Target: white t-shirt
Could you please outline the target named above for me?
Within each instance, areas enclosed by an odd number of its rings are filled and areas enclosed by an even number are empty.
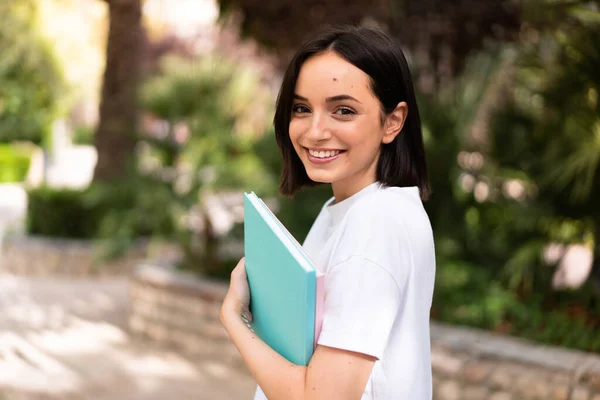
[[[322,331],[317,344],[367,354],[377,359],[361,400],[386,400],[397,399],[430,400],[432,396],[429,319],[435,278],[435,258],[433,237],[429,219],[423,207],[417,187],[385,187],[376,182],[336,205],[333,198],[327,201],[314,223],[303,245],[305,250],[317,266],[325,275],[325,302]],[[266,399],[261,390],[257,388],[255,400]]]

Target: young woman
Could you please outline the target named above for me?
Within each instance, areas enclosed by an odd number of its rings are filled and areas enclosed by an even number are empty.
[[[240,315],[250,318],[248,307],[250,298],[243,258],[232,273],[230,288],[222,306],[221,320],[259,386],[255,398],[282,399],[377,399],[430,400],[432,396],[429,319],[435,276],[434,246],[430,224],[422,204],[429,192],[420,121],[409,69],[400,47],[384,33],[366,28],[342,27],[327,30],[302,46],[287,69],[278,98],[274,121],[276,136],[284,161],[280,190],[283,195],[292,195],[301,187],[330,183],[335,196],[325,203],[302,246],[325,276],[325,300],[323,326],[314,355],[307,367],[291,364],[248,330]]]

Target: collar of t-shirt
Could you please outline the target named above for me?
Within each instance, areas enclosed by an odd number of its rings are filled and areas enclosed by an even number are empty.
[[[337,226],[342,220],[349,209],[361,198],[370,193],[380,190],[382,186],[379,182],[374,182],[348,198],[344,200],[339,203],[335,203],[335,198],[331,198],[326,204],[325,208],[331,217],[331,221],[333,226]]]

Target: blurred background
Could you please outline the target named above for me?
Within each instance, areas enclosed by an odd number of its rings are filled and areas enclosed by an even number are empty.
[[[271,125],[277,92],[286,63],[307,34],[323,24],[348,23],[379,27],[397,38],[408,56],[417,89],[433,194],[425,205],[433,225],[437,255],[437,278],[432,316],[435,321],[516,336],[539,343],[590,352],[600,351],[600,2],[591,0],[456,0],[299,1],[213,0],[13,0],[0,2],[0,236],[5,241],[0,267],[5,315],[25,286],[37,294],[57,283],[54,277],[22,277],[12,268],[7,245],[32,238],[59,247],[69,243],[90,243],[96,271],[140,245],[169,246],[170,251],[145,252],[143,259],[158,259],[189,275],[224,283],[243,252],[242,193],[250,190],[267,199],[282,222],[302,242],[324,201],[332,195],[328,186],[302,191],[293,199],[280,198],[277,189],[281,162]],[[2,368],[2,334],[15,333],[14,318],[0,319],[0,399],[3,387],[27,389],[1,377],[13,367]],[[91,293],[69,277],[56,293]],[[124,279],[110,302],[126,293]],[[51,259],[35,261],[38,272]],[[130,268],[119,272],[129,277]]]

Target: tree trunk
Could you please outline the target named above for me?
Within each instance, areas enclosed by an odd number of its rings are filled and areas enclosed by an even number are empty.
[[[94,176],[94,181],[109,182],[119,180],[127,175],[130,158],[133,154],[136,141],[137,117],[137,92],[142,43],[141,10],[140,0],[105,0],[109,6],[110,25],[107,44],[106,61],[100,107],[100,119],[94,139],[94,143],[98,152],[98,159]]]

